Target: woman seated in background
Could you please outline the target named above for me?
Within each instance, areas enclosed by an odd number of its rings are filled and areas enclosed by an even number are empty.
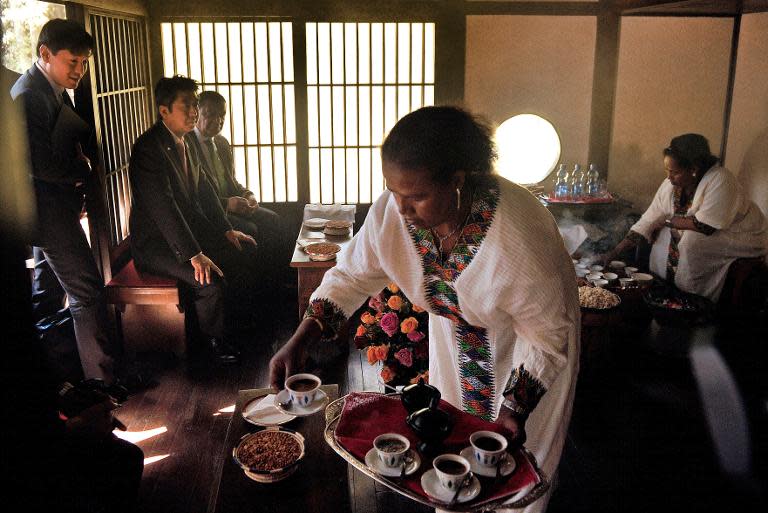
[[[716,302],[720,295],[730,264],[738,258],[762,257],[768,254],[768,222],[757,206],[747,198],[734,175],[725,168],[718,165],[718,158],[711,154],[707,139],[700,134],[685,134],[673,138],[669,146],[663,150],[664,164],[668,179],[661,184],[650,206],[621,242],[604,257],[608,262],[626,250],[634,247],[644,239],[653,245],[650,256],[650,270],[683,291],[699,295]]]

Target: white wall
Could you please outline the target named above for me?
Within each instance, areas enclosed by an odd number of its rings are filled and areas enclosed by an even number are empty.
[[[737,175],[752,199],[768,216],[768,13],[743,15],[741,22],[735,81],[725,161],[726,166]]]

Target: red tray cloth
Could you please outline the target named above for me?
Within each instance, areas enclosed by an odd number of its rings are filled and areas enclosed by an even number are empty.
[[[387,396],[379,393],[364,392],[348,394],[345,399],[345,404],[335,432],[336,439],[340,445],[360,461],[364,462],[365,455],[373,446],[373,440],[380,434],[391,432],[400,434],[409,439],[414,449],[419,439],[406,423],[407,412],[398,397]],[[520,449],[512,454],[516,462],[516,467],[511,476],[500,483],[494,485],[493,480],[480,477],[482,486],[481,494],[470,503],[478,504],[514,494],[530,484],[541,481],[531,462]],[[510,432],[498,424],[486,421],[459,410],[441,399],[439,408],[450,414],[454,421],[452,434],[444,441],[445,451],[456,454],[469,445],[469,436],[474,432],[480,430],[494,431],[508,436]],[[422,464],[418,471],[403,479],[400,484],[428,500],[435,502],[424,491],[420,484],[422,474],[432,468],[432,459],[422,455]]]

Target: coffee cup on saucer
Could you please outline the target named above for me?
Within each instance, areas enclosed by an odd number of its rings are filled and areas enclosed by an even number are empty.
[[[484,466],[494,466],[498,464],[500,460],[505,455],[508,444],[507,439],[502,435],[496,432],[483,430],[472,433],[469,440],[473,450],[473,457],[478,464]]]
[[[385,466],[390,467],[397,467],[401,466],[410,448],[410,441],[405,437],[396,433],[386,433],[376,437],[372,443],[377,452],[378,457]]]
[[[318,376],[306,373],[292,375],[285,380],[285,387],[288,392],[291,402],[300,407],[305,407],[309,405],[314,401],[322,382]]]
[[[455,491],[457,487],[461,485],[471,468],[469,461],[463,457],[453,454],[443,454],[436,457],[433,461],[433,465],[440,484],[445,490]]]

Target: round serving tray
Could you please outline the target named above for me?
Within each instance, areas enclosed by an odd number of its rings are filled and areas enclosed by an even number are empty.
[[[476,504],[466,503],[458,503],[449,510],[445,504],[431,501],[424,497],[415,493],[392,480],[375,472],[340,445],[336,439],[335,433],[344,405],[346,395],[328,404],[325,411],[326,427],[324,433],[324,438],[331,448],[357,470],[398,493],[422,504],[443,510],[470,513],[478,513],[492,511],[498,508],[522,508],[530,504],[542,496],[549,488],[549,481],[543,471],[541,471],[534,456],[526,448],[522,449],[532,464],[534,469],[540,478],[539,483],[534,486],[522,497],[510,503],[506,502],[519,491],[492,501],[488,501]]]

